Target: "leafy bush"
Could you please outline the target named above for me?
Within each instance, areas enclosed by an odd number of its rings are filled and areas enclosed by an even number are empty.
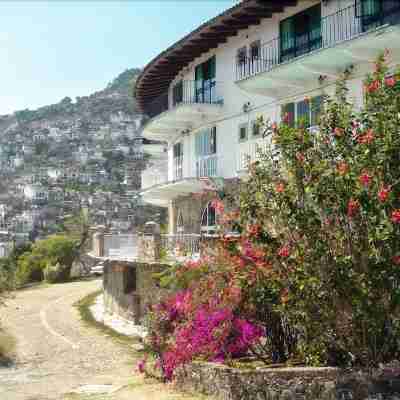
[[[18,259],[17,278],[20,284],[33,281],[40,281],[47,277],[51,282],[58,281],[64,281],[69,279],[71,267],[77,253],[78,241],[63,235],[54,235],[42,240],[38,241],[34,243],[31,250],[22,254]],[[58,265],[58,268],[53,267]]]

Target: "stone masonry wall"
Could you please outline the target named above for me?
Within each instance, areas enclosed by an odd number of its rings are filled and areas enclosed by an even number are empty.
[[[395,377],[391,374],[376,371],[372,373],[343,371],[335,368],[278,368],[247,370],[232,368],[217,364],[195,362],[184,367],[179,370],[176,377],[176,385],[183,390],[199,392],[223,400],[336,400],[346,400],[387,399],[396,400],[400,399],[400,377]]]
[[[199,196],[192,195],[179,197],[173,201],[172,205],[174,209],[173,215],[175,219],[172,224],[174,231],[173,233],[177,233],[177,220],[180,213],[182,215],[184,231],[183,233],[195,233],[199,234],[200,232],[202,213],[209,201],[215,199],[216,195],[212,192]],[[224,185],[224,193],[229,196],[230,194],[237,193],[238,189],[238,183],[235,181],[226,181]],[[225,204],[227,200],[223,200]]]
[[[108,260],[104,265],[103,283],[105,311],[109,314],[115,314],[139,324],[145,313],[148,306],[156,301],[160,298],[161,292],[153,278],[153,274],[162,270],[166,266],[155,263],[112,261]]]

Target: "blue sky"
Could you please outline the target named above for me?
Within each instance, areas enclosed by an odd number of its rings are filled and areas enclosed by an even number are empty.
[[[239,1],[236,0],[159,0],[91,1],[77,0],[19,1],[0,1],[0,114],[10,113],[16,110],[27,108],[33,109],[40,106],[57,102],[66,95],[73,98],[90,94],[95,91],[104,88],[106,84],[126,68],[142,67],[160,52],[199,25]]]

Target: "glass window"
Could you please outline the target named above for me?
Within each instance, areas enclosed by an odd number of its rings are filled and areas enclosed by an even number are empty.
[[[198,133],[195,137],[195,152],[197,156],[205,156],[217,153],[217,144],[216,131],[216,127],[212,127],[211,129],[207,129],[203,131]]]
[[[253,59],[258,59],[260,56],[260,46],[261,48],[260,41],[258,40],[253,42],[252,42],[250,46],[250,57]]]
[[[297,114],[296,117],[296,121],[297,125],[302,126],[308,127],[310,124],[310,101],[308,100],[304,100],[299,102],[296,104],[296,110]]]
[[[173,88],[173,106],[175,106],[183,102],[183,81],[179,81]]]
[[[245,47],[243,47],[237,50],[237,60],[238,64],[244,64],[246,63],[247,53],[247,48]]]
[[[178,212],[177,223],[177,232],[179,233],[183,233],[184,231],[184,225],[183,216],[181,211]]]
[[[247,140],[248,139],[247,124],[243,124],[239,126],[239,142],[242,142]]]
[[[287,103],[282,106],[281,111],[281,117],[282,121],[286,123],[288,126],[292,127],[294,126],[295,118],[295,104],[293,103]]]
[[[252,136],[259,136],[261,133],[261,128],[260,123],[256,120],[255,119],[252,123]]]
[[[215,209],[212,205],[210,201],[206,207],[203,211],[201,221],[201,231],[205,233],[212,233],[215,231],[216,227],[216,213]]]
[[[322,43],[321,24],[321,4],[317,4],[291,17],[287,18],[280,23],[280,40],[281,62],[283,62],[307,53],[321,47]]]

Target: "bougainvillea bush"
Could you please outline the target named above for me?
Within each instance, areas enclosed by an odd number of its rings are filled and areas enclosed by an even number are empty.
[[[365,79],[365,101],[362,109],[357,111],[347,99],[347,75],[337,83],[336,96],[324,96],[318,129],[310,129],[307,121],[298,121],[295,127],[289,125],[291,118],[283,116],[281,125],[271,121],[261,121],[269,147],[249,169],[249,179],[242,184],[238,208],[220,208],[221,239],[214,251],[197,262],[190,262],[169,271],[175,294],[153,308],[150,314],[150,344],[159,361],[159,366],[167,379],[171,379],[176,368],[194,359],[221,361],[251,355],[267,363],[299,360],[308,365],[372,366],[399,357],[400,319],[400,82],[400,70],[389,77],[385,56],[377,60],[374,72]],[[238,235],[223,234],[234,225]]]

